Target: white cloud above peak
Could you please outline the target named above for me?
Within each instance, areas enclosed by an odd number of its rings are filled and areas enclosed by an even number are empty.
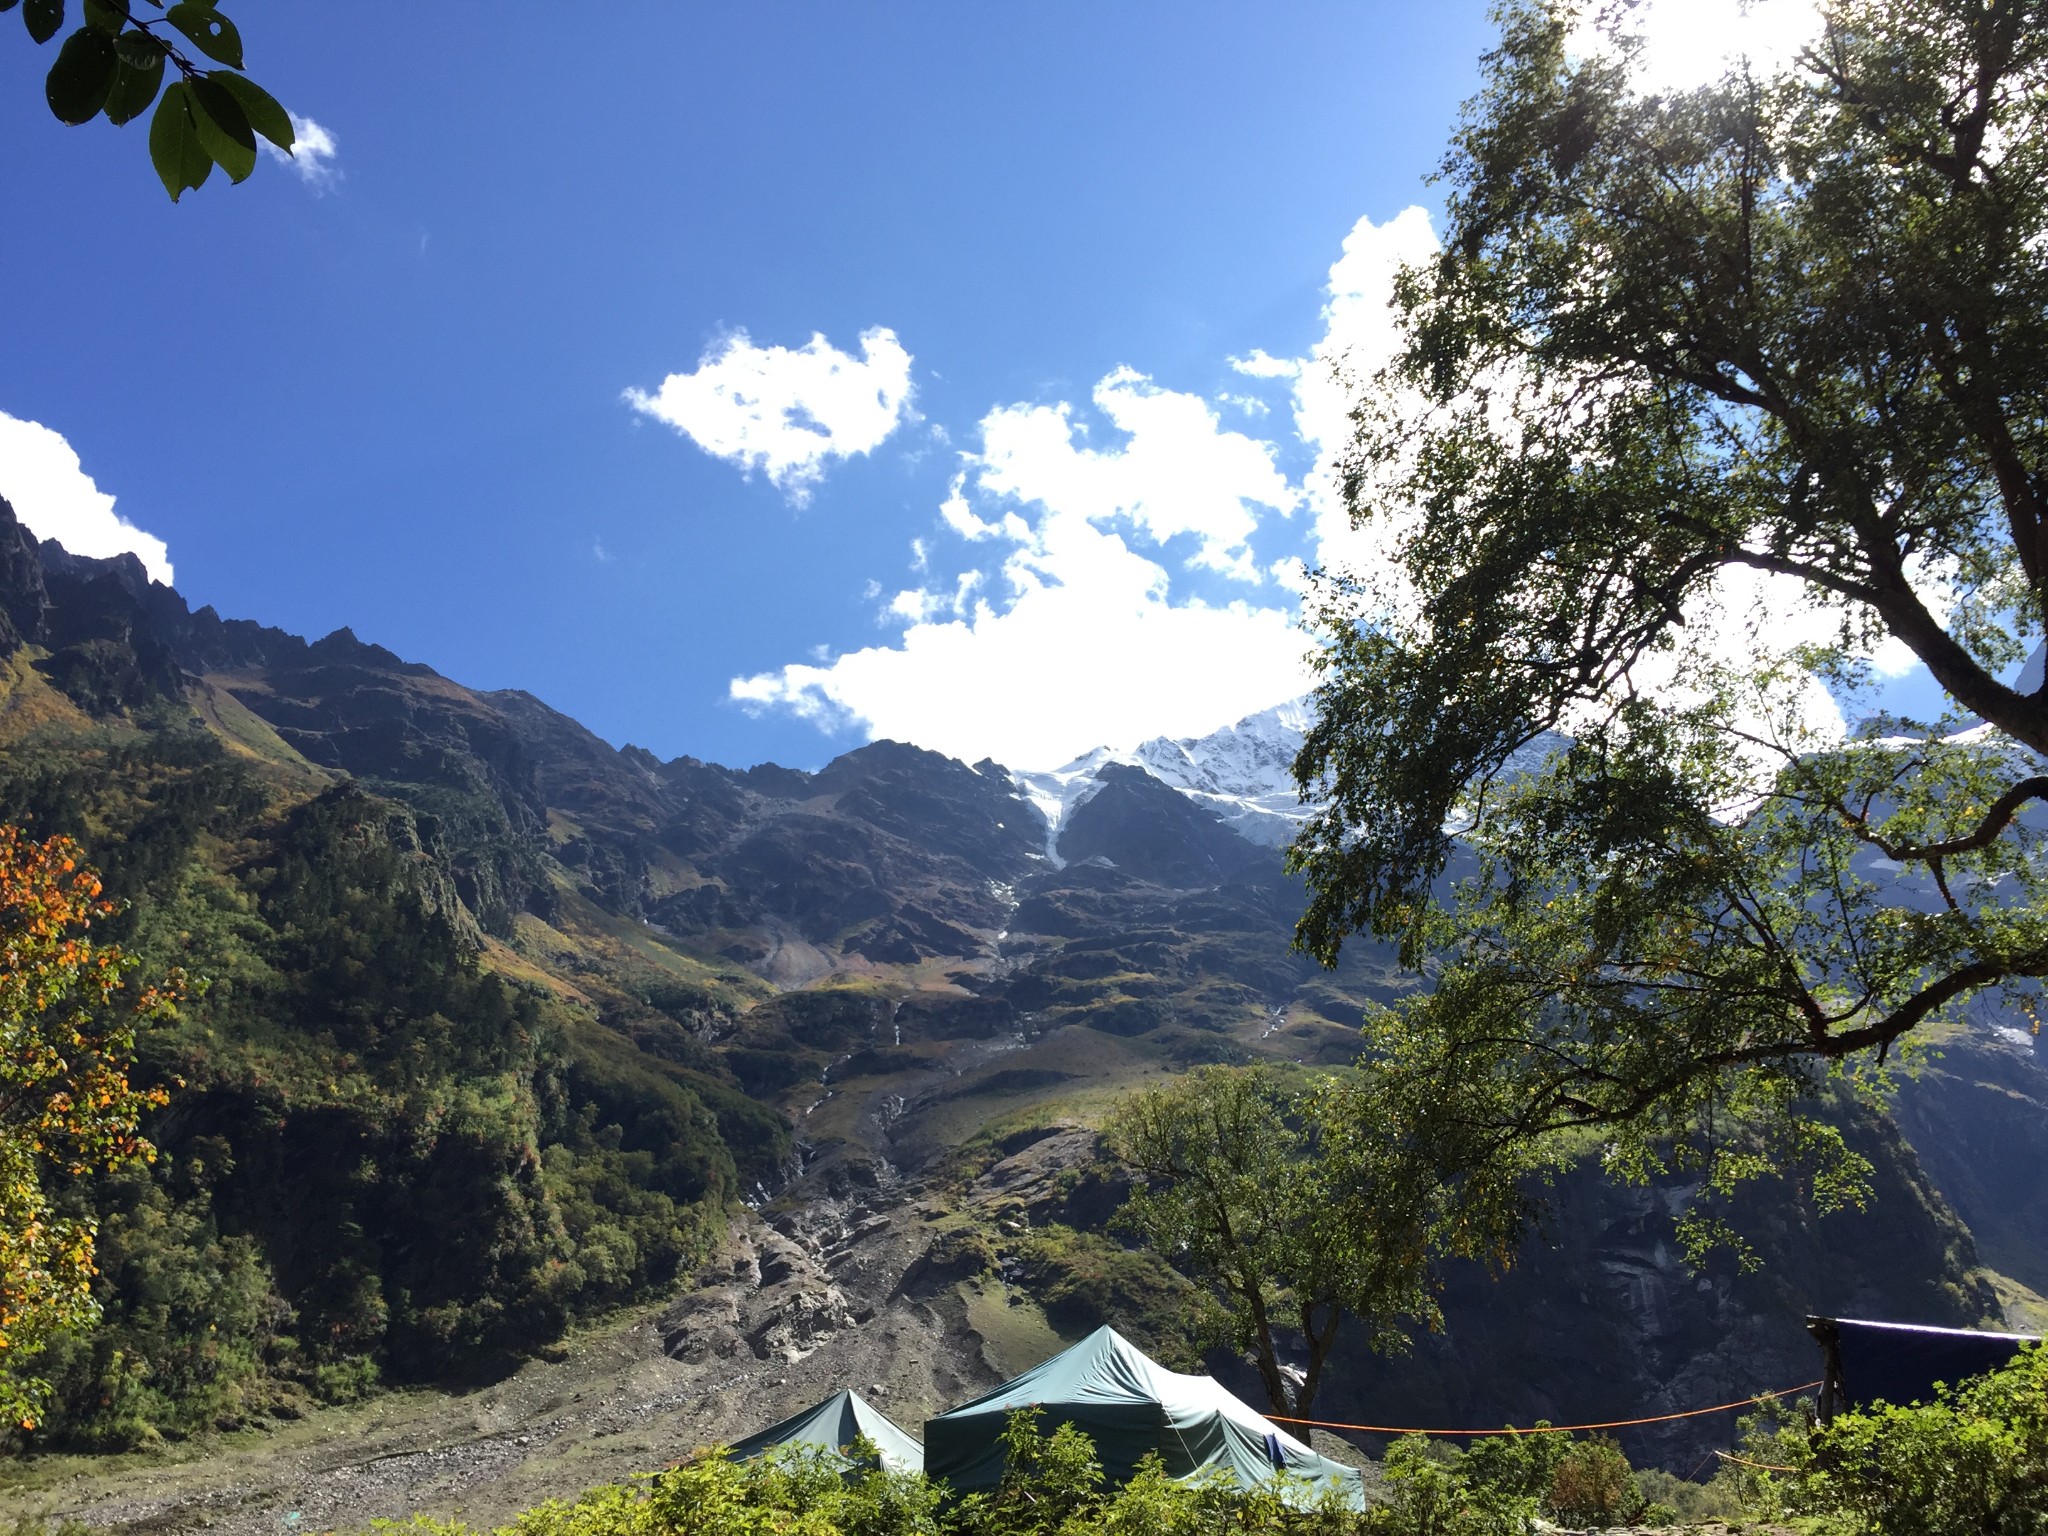
[[[1075,421],[1072,406],[1010,406],[993,411],[981,422],[982,450],[974,459],[978,489],[1000,499],[1046,507],[1050,522],[1074,518],[1102,526],[1124,522],[1156,544],[1189,534],[1198,542],[1190,563],[1253,583],[1261,579],[1248,549],[1264,508],[1287,515],[1301,497],[1275,465],[1272,445],[1222,427],[1214,410],[1197,395],[1162,389],[1126,366],[1105,377],[1092,392],[1095,406],[1126,440],[1106,450],[1086,446],[1087,429]]]
[[[834,347],[819,333],[801,348],[756,345],[745,331],[736,331],[708,350],[692,372],[669,374],[654,393],[628,388],[624,398],[638,411],[676,428],[706,452],[751,474],[759,470],[796,505],[806,504],[830,461],[872,452],[910,415],[912,359],[892,330],[876,326],[860,334],[858,357]]]
[[[870,739],[904,739],[972,762],[988,755],[1014,768],[1051,767],[1099,744],[1127,745],[1154,735],[1197,735],[1306,689],[1305,642],[1287,611],[1241,604],[1169,603],[1152,566],[1111,537],[1095,579],[1030,584],[1005,610],[977,601],[963,617],[925,619],[910,625],[897,643],[863,648],[818,665],[798,664],[731,682],[731,697],[746,708],[782,708],[830,730],[861,726]]]
[[[0,412],[0,496],[11,504],[21,522],[41,539],[55,539],[73,554],[102,558],[133,552],[153,579],[169,585],[174,576],[165,541],[140,529],[115,512],[115,497],[99,489],[64,436],[44,425]]]
[[[986,756],[1022,768],[1048,767],[1102,743],[1128,744],[1152,735],[1196,735],[1305,691],[1307,641],[1295,626],[1292,595],[1277,593],[1272,604],[1206,601],[1179,591],[1163,545],[1189,535],[1186,567],[1258,588],[1267,578],[1252,556],[1252,540],[1265,518],[1290,514],[1301,495],[1275,465],[1273,446],[1225,429],[1199,396],[1163,389],[1130,369],[1118,369],[1100,382],[1090,398],[1119,440],[1096,447],[1087,418],[1071,404],[1000,406],[980,422],[980,452],[968,454],[939,511],[941,523],[967,545],[1008,546],[998,567],[892,594],[882,616],[903,629],[897,641],[734,680],[729,693],[743,708],[785,710],[824,726],[907,740],[971,760]]]

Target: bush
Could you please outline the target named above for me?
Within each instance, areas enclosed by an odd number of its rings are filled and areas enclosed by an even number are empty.
[[[1555,1519],[1568,1525],[1607,1526],[1634,1521],[1647,1504],[1626,1455],[1610,1437],[1596,1436],[1570,1445],[1554,1465],[1545,1501],[1546,1511]]]
[[[1479,1441],[1478,1454],[1454,1452],[1421,1436],[1405,1436],[1389,1445],[1384,1462],[1385,1481],[1391,1497],[1387,1503],[1369,1512],[1367,1528],[1376,1536],[1522,1536],[1536,1512],[1536,1498],[1522,1490],[1529,1476],[1527,1457],[1501,1452],[1522,1450],[1521,1439]],[[1533,1436],[1530,1441],[1549,1440],[1550,1436]]]
[[[2005,1368],[1939,1391],[1934,1402],[1903,1407],[1879,1404],[1868,1411],[1845,1413],[1805,1434],[1784,1430],[1772,1436],[1767,1459],[1794,1469],[1756,1491],[1766,1500],[1774,1496],[1791,1513],[1829,1517],[1862,1536],[2028,1536],[2048,1530],[2048,1351],[2035,1344]]]
[[[1506,1527],[1478,1524],[1418,1528],[1388,1522],[1383,1511],[1291,1507],[1271,1486],[1247,1493],[1226,1477],[1170,1480],[1157,1456],[1148,1457],[1125,1486],[1107,1491],[1091,1438],[1072,1424],[1041,1433],[1036,1409],[1012,1414],[1005,1435],[1006,1469],[998,1489],[947,1501],[942,1485],[880,1467],[871,1448],[856,1444],[849,1459],[797,1452],[739,1465],[717,1449],[660,1473],[592,1490],[573,1502],[552,1501],[526,1512],[491,1536],[1412,1536],[1512,1536]],[[464,1525],[415,1516],[410,1522],[373,1522],[375,1536],[481,1536]]]
[[[1637,1472],[1636,1481],[1649,1507],[1640,1518],[1644,1524],[1698,1524],[1714,1521],[1729,1523],[1741,1520],[1746,1512],[1732,1477],[1725,1470],[1706,1483],[1692,1482],[1662,1469],[1652,1468]]]

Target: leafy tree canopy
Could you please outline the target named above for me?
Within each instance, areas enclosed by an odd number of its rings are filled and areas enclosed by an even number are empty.
[[[26,1429],[36,1423],[47,1388],[16,1368],[57,1329],[88,1324],[98,1315],[92,1287],[96,1225],[90,1218],[68,1218],[54,1209],[47,1193],[50,1175],[111,1171],[155,1156],[137,1129],[142,1112],[165,1101],[161,1090],[139,1090],[130,1084],[137,1019],[163,1017],[172,1008],[175,989],[132,986],[135,964],[119,947],[86,938],[91,922],[114,913],[75,843],[61,836],[37,843],[10,826],[0,825],[0,1410]]]
[[[216,164],[237,184],[256,168],[259,136],[289,154],[296,139],[289,113],[267,92],[243,75],[243,46],[237,25],[208,0],[143,0],[162,15],[152,17],[128,0],[82,0],[83,20],[63,41],[46,78],[46,97],[52,113],[66,125],[82,125],[102,115],[119,127],[155,108],[148,137],[151,161],[172,200],[204,184]],[[0,13],[19,7],[30,38],[46,45],[65,28],[67,0],[0,0]],[[204,68],[201,58],[225,67]],[[166,87],[167,66],[175,75]]]
[[[1405,1343],[1404,1324],[1436,1325],[1439,1315],[1426,1275],[1436,1206],[1435,1186],[1385,1135],[1362,1133],[1362,1113],[1324,1082],[1267,1068],[1205,1067],[1123,1101],[1106,1125],[1106,1139],[1139,1183],[1120,1216],[1152,1249],[1213,1295],[1233,1346],[1250,1352],[1275,1412],[1307,1414],[1340,1327],[1348,1320],[1383,1350]],[[1302,1340],[1307,1363],[1296,1379],[1284,1371],[1282,1350],[1291,1335]]]
[[[1398,285],[1404,346],[1366,392],[1343,486],[1355,523],[1385,551],[1375,568],[1322,577],[1320,719],[1296,766],[1303,788],[1326,804],[1291,851],[1313,892],[1298,942],[1328,962],[1357,930],[1394,937],[1436,973],[1426,996],[1377,1024],[1383,1097],[1450,1171],[1493,1168],[1590,1126],[1620,1170],[1647,1175],[1675,1155],[1716,1191],[1792,1159],[1808,1166],[1824,1203],[1857,1197],[1858,1162],[1806,1108],[1831,1076],[1865,1084],[1888,1055],[1969,1004],[2026,1008],[2048,966],[2048,887],[2041,846],[2048,689],[2006,681],[2041,627],[2048,580],[2048,7],[2035,0],[1834,0],[1817,41],[1778,75],[1741,69],[1695,91],[1646,93],[1615,15],[1523,0],[1502,11],[1503,34],[1445,161],[1449,221],[1440,254]],[[1918,660],[1946,692],[1944,718],[1843,724],[1881,671]],[[1701,1208],[1689,1234],[1702,1242],[1722,1230]]]

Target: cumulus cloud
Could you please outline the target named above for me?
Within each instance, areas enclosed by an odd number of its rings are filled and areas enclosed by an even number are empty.
[[[331,131],[313,119],[292,112],[288,114],[294,131],[295,143],[293,151],[286,153],[260,137],[258,142],[270,157],[291,169],[303,182],[316,191],[328,191],[342,176],[338,164],[338,141]]]
[[[885,441],[910,412],[912,359],[891,329],[876,327],[861,333],[859,358],[833,347],[818,333],[803,347],[756,346],[745,331],[737,331],[706,352],[693,372],[669,374],[653,394],[630,388],[624,396],[634,409],[676,428],[708,453],[751,473],[758,470],[799,506],[807,502],[830,461],[868,453]]]
[[[1227,360],[1234,371],[1247,376],[1264,379],[1297,377],[1302,365],[1299,359],[1284,359],[1271,356],[1263,348],[1254,348],[1248,355]]]
[[[1192,535],[1187,565],[1257,588],[1266,581],[1249,548],[1262,517],[1290,513],[1300,493],[1275,466],[1272,446],[1227,430],[1200,397],[1162,389],[1130,369],[1118,369],[1096,386],[1092,403],[1121,436],[1111,447],[1091,446],[1087,427],[1072,404],[999,407],[980,422],[980,444],[939,509],[944,523],[966,541],[1007,543],[997,597],[983,573],[971,570],[954,585],[898,592],[886,611],[905,628],[896,642],[732,681],[731,696],[746,707],[785,709],[829,728],[864,727],[870,736],[903,738],[968,759],[989,755],[1018,768],[1050,767],[1098,744],[1198,733],[1299,694],[1310,682],[1292,602],[1208,601],[1177,593],[1162,544]]]
[[[135,554],[153,579],[169,585],[174,576],[165,541],[139,529],[115,512],[115,497],[100,490],[64,437],[46,426],[0,412],[0,496],[10,502],[21,522],[42,539],[54,538],[73,554],[105,558],[127,552]]]
[[[1156,544],[1187,533],[1198,541],[1193,563],[1248,581],[1260,579],[1247,547],[1264,507],[1286,515],[1299,501],[1299,493],[1275,465],[1273,445],[1221,427],[1216,413],[1199,396],[1158,388],[1136,371],[1121,367],[1096,385],[1092,401],[1126,441],[1106,451],[1087,447],[1070,405],[1009,407],[992,412],[981,424],[982,448],[976,463],[979,488],[1017,503],[1038,503],[1063,518],[1098,523],[1127,523]]]
[[[1406,525],[1397,515],[1379,519],[1362,529],[1354,528],[1339,492],[1340,462],[1353,437],[1352,413],[1360,390],[1395,356],[1402,339],[1393,299],[1395,281],[1402,267],[1421,264],[1435,255],[1439,247],[1426,210],[1413,205],[1381,223],[1362,217],[1345,237],[1339,257],[1330,268],[1323,312],[1325,334],[1295,367],[1294,410],[1296,431],[1316,457],[1304,485],[1313,520],[1314,560],[1321,565],[1361,570],[1387,567],[1390,546]]]

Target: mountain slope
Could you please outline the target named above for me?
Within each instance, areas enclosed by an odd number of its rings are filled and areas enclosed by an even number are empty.
[[[929,1405],[1104,1317],[1175,1349],[1173,1277],[1099,1233],[1115,1201],[1086,1127],[1118,1092],[1203,1061],[1350,1062],[1363,1009],[1417,985],[1386,950],[1361,940],[1327,973],[1288,947],[1302,898],[1277,850],[1299,815],[1287,771],[1304,717],[1284,708],[1206,738],[1096,755],[1047,776],[876,742],[809,774],[767,765],[744,771],[613,747],[526,693],[473,691],[342,631],[315,642],[188,608],[131,561],[82,561],[30,539],[0,503],[0,815],[80,835],[132,909],[137,947],[216,978],[179,1028],[149,1042],[151,1069],[188,1083],[153,1131],[167,1152],[155,1173],[108,1196],[107,1331],[57,1362],[67,1403],[50,1436],[112,1446],[344,1400],[378,1374],[469,1380],[543,1348],[579,1315],[633,1299],[672,1298],[649,1365],[694,1435],[734,1434],[834,1373],[877,1371],[876,1328],[922,1341],[898,1389]],[[1448,1332],[1401,1362],[1353,1359],[1326,1404],[1336,1419],[1600,1417],[1714,1396],[1745,1371],[1797,1372],[1802,1310],[1852,1307],[1968,1323],[1993,1313],[1971,1244],[1902,1142],[1870,1127],[1890,1208],[1817,1222],[1795,1210],[1769,1235],[1770,1280],[1688,1275],[1671,1260],[1668,1196],[1573,1183],[1559,1237],[1500,1287],[1454,1278]],[[1954,1120],[1981,1112],[1977,1091],[1928,1097],[1902,1121],[1926,1146],[1969,1146]],[[2030,1262],[2022,1202],[2002,1184],[1975,1198],[2014,1273]],[[2017,1055],[1972,1070],[1971,1083],[2016,1081]],[[1984,1170],[1925,1159],[1945,1191]],[[421,1267],[447,1233],[455,1255],[430,1285]],[[2020,1088],[2011,1144],[2035,1132]]]

